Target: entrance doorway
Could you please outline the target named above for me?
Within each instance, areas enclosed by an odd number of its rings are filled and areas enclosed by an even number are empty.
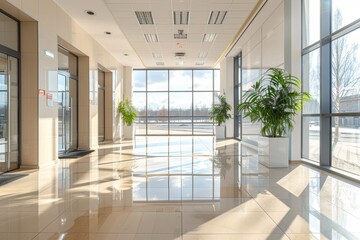
[[[59,46],[59,53],[58,88],[58,142],[59,156],[67,152],[77,150],[78,146],[78,88],[77,65],[77,57]]]
[[[99,142],[103,142],[105,139],[105,72],[98,70],[98,140]]]
[[[19,100],[18,93],[18,59],[0,52],[0,173],[6,172],[18,168],[19,164],[19,152],[18,145],[19,140],[18,123]]]

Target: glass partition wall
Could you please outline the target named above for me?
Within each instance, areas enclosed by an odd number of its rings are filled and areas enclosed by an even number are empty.
[[[19,132],[19,71],[19,61],[20,57],[19,46],[19,23],[12,18],[0,12],[0,36],[5,36],[0,38],[0,174],[18,168],[20,163],[19,158],[19,143],[20,139]]]
[[[303,25],[302,32],[303,48],[302,52],[303,60],[303,90],[311,93],[312,101],[304,105],[302,115],[302,157],[322,166],[330,166],[353,174],[360,175],[360,84],[360,71],[358,67],[360,60],[360,17],[357,10],[360,6],[360,1],[356,0],[343,1],[337,0],[303,0]]]
[[[213,121],[210,120],[209,115],[210,110],[215,98],[220,92],[220,70],[139,70],[133,70],[133,102],[137,110],[138,114],[136,122],[136,135],[213,135]]]

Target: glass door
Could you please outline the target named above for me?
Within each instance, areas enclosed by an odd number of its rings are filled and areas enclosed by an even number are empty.
[[[19,166],[18,153],[18,59],[0,53],[0,173],[15,169]]]
[[[58,76],[58,144],[59,152],[62,153],[77,149],[77,81],[69,77],[64,74],[59,73]]]
[[[98,72],[98,140],[99,142],[103,142],[105,139],[105,72],[104,72],[100,70]]]

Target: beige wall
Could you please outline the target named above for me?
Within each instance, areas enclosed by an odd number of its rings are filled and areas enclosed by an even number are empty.
[[[99,64],[112,71],[115,85],[114,94],[115,98],[119,98],[120,94],[123,77],[123,66],[116,61],[111,55],[88,34],[71,18],[51,0],[0,0],[0,6],[11,4],[13,7],[7,6],[9,12],[16,13],[16,17],[20,20],[31,21],[31,18],[38,23],[38,31],[37,35],[38,47],[37,55],[38,63],[38,75],[36,91],[36,97],[33,92],[30,99],[34,105],[39,104],[36,106],[29,106],[34,112],[38,112],[38,117],[36,122],[26,122],[28,128],[38,128],[38,134],[33,137],[34,153],[29,155],[23,163],[29,166],[36,167],[41,167],[54,163],[57,159],[57,151],[58,153],[57,140],[58,132],[57,105],[55,101],[52,107],[47,104],[46,96],[37,96],[37,89],[43,89],[48,93],[52,93],[56,99],[57,83],[57,70],[58,66],[57,57],[57,53],[58,39],[60,39],[76,50],[75,54],[81,56],[79,75],[79,81],[87,81],[79,84],[79,115],[86,121],[79,121],[79,124],[83,124],[79,130],[79,144],[81,148],[98,148],[97,123],[97,71]],[[50,51],[55,54],[54,58],[49,57],[44,54],[45,50]],[[29,139],[28,143],[23,144],[24,148],[33,147],[27,144],[31,142]],[[25,56],[24,61],[30,60],[34,61],[34,58],[28,59]],[[116,134],[116,128],[114,128],[114,137]],[[22,39],[27,40],[24,35]],[[22,67],[22,71],[26,70]],[[24,83],[25,77],[22,80]]]

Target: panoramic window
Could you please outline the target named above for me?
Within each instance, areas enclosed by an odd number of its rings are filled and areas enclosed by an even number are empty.
[[[302,123],[303,127],[302,134],[302,157],[320,163],[324,166],[331,166],[355,174],[360,175],[360,156],[358,152],[360,141],[360,72],[358,66],[360,62],[360,17],[357,12],[360,2],[356,0],[334,0],[330,1],[324,0],[303,0],[303,90],[311,93],[312,101],[303,105]],[[322,32],[322,39],[318,38]],[[321,17],[324,21],[318,22]]]
[[[138,114],[136,122],[136,135],[213,135],[213,121],[210,120],[209,113],[215,97],[220,93],[220,70],[133,70],[133,102],[137,110]]]

